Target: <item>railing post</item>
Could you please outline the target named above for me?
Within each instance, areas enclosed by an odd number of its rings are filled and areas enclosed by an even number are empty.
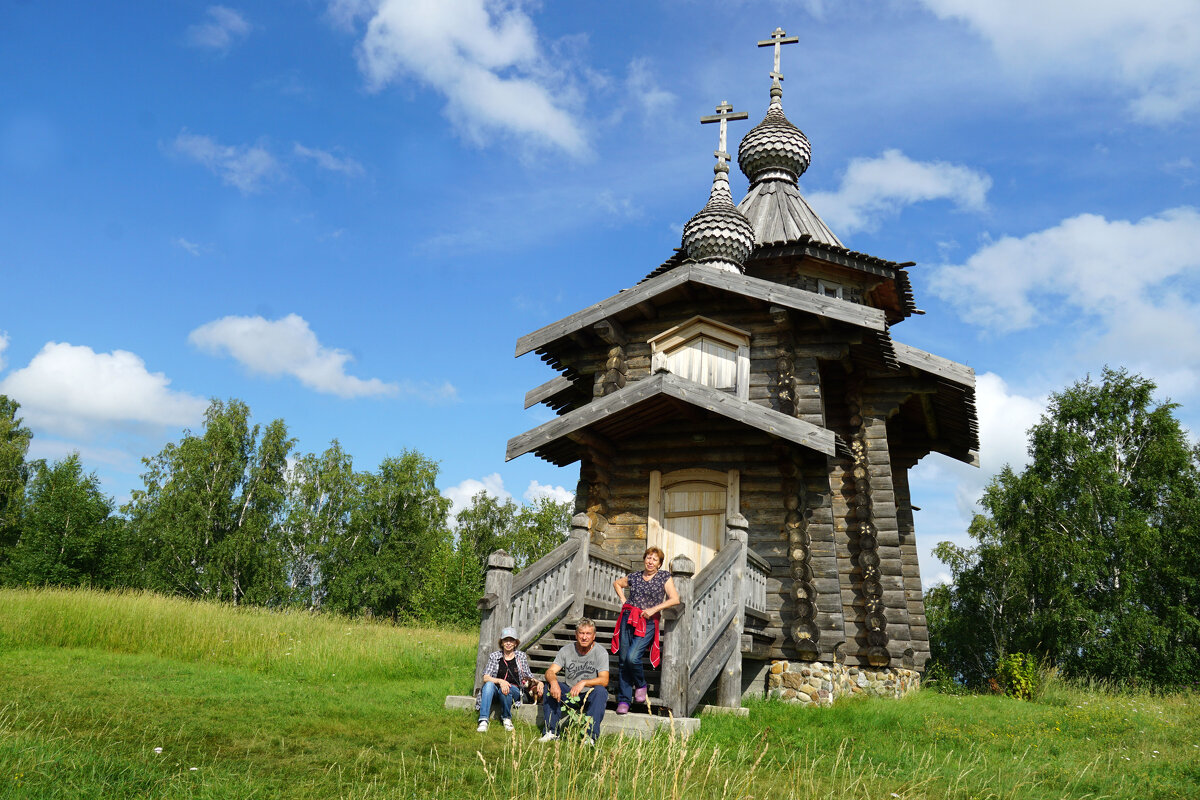
[[[485,582],[485,594],[478,604],[482,617],[474,687],[480,687],[489,653],[498,648],[499,632],[510,623],[510,604],[513,579],[514,559],[502,550],[496,550],[489,556]]]
[[[720,675],[718,690],[718,702],[720,706],[736,708],[741,707],[742,685],[742,650],[741,641],[745,623],[745,604],[748,596],[747,577],[748,521],[739,513],[727,518],[727,546],[738,546],[740,552],[733,566],[732,604],[736,612],[730,626],[736,630],[736,641],[732,652],[728,658]]]
[[[677,612],[664,628],[664,649],[661,670],[661,698],[677,718],[687,716],[692,633],[691,628],[691,608],[693,601],[693,578],[696,567],[690,558],[680,555],[671,560],[670,570],[680,601]]]
[[[577,548],[572,569],[572,578],[571,585],[574,592],[574,599],[568,613],[570,618],[577,619],[584,616],[587,590],[589,581],[588,567],[589,569],[590,520],[587,514],[581,513],[572,517],[569,538],[577,543]]]

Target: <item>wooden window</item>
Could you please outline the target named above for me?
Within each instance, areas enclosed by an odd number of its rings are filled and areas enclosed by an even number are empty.
[[[695,563],[697,572],[709,563],[724,544],[726,533],[725,520],[739,510],[739,474],[736,469],[726,472],[704,469],[687,469],[664,474],[658,471],[651,472],[649,492],[649,511],[647,519],[647,541],[662,548],[667,555],[668,564],[676,556],[685,555]]]
[[[830,297],[838,299],[844,299],[843,285],[824,280],[818,280],[818,293],[826,297]]]
[[[653,372],[664,370],[704,385],[732,392],[742,399],[748,399],[749,367],[749,333],[701,316],[697,316],[650,339]]]

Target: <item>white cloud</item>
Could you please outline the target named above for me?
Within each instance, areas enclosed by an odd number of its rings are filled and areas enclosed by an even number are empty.
[[[9,336],[6,332],[0,331],[0,371],[2,371],[5,365],[4,352],[7,348],[10,342]]]
[[[228,185],[236,187],[244,194],[250,194],[260,190],[265,182],[281,172],[276,160],[265,147],[258,145],[245,145],[231,146],[221,145],[211,137],[189,133],[185,128],[172,143],[173,151],[202,165]]]
[[[570,503],[574,502],[575,493],[561,486],[544,485],[533,479],[522,496],[527,503],[532,503],[544,498],[548,498],[554,502],[565,502]]]
[[[451,500],[450,516],[454,517],[470,505],[471,499],[482,492],[501,501],[511,500],[513,495],[504,488],[503,478],[497,473],[493,473],[478,480],[471,478],[465,480],[454,486],[442,491],[443,495]]]
[[[647,124],[660,123],[664,112],[670,112],[677,100],[676,95],[667,90],[663,89],[651,71],[650,58],[633,58],[628,67],[626,82],[626,91],[635,101],[643,113]]]
[[[396,394],[400,388],[397,384],[384,382],[375,378],[365,380],[345,374],[346,365],[354,359],[349,352],[322,346],[305,320],[295,313],[273,322],[260,316],[247,317],[229,316],[201,325],[189,334],[189,342],[205,351],[216,354],[228,354],[252,372],[270,376],[291,375],[311,389],[345,398]]]
[[[251,30],[251,25],[240,12],[223,6],[215,5],[208,8],[206,12],[208,20],[191,26],[186,31],[187,42],[192,46],[224,51],[229,49],[234,42],[245,38]]]
[[[1057,0],[1048,3],[1043,0],[920,0],[939,18],[961,20],[981,35],[1014,70],[1056,76],[1065,74],[1099,78],[1112,82],[1132,96],[1129,108],[1135,118],[1150,122],[1171,121],[1200,105],[1200,5],[1193,0]]]
[[[334,172],[339,172],[350,177],[360,177],[366,172],[360,163],[350,157],[339,157],[327,151],[306,147],[297,142],[294,146],[294,152],[297,156],[314,161],[320,168]]]
[[[164,426],[193,424],[199,420],[208,404],[203,398],[169,389],[170,380],[163,374],[147,371],[144,361],[134,353],[118,350],[108,353],[96,353],[90,347],[48,342],[26,367],[12,372],[0,382],[0,391],[21,402],[24,415],[29,426],[72,436],[91,435],[95,427],[115,423],[138,423]]]
[[[199,244],[191,242],[181,237],[178,237],[173,240],[176,245],[193,256],[199,257],[204,249]]]
[[[1200,271],[1200,212],[1183,206],[1132,222],[1085,214],[1062,221],[1058,226],[1020,238],[1008,237],[987,243],[962,264],[936,267],[931,282],[933,292],[955,305],[964,319],[993,331],[1007,332],[1082,319],[1098,327],[1084,336],[1075,331],[1072,345],[1091,360],[1179,369],[1182,365],[1200,370],[1200,298],[1195,297],[1196,276]],[[1163,331],[1171,331],[1171,348],[1163,348]]]
[[[550,70],[539,45],[537,32],[531,19],[517,6],[480,0],[379,0],[374,4],[336,0],[330,4],[330,16],[342,26],[351,27],[360,19],[370,17],[357,51],[358,64],[371,90],[377,91],[404,76],[411,76],[442,93],[448,101],[446,113],[465,135],[482,145],[498,130],[528,142],[552,146],[579,157],[589,152],[586,137],[580,125],[563,106],[561,81],[545,79]]]
[[[813,207],[834,230],[850,232],[875,229],[883,217],[897,214],[902,207],[919,202],[935,200],[949,200],[961,209],[980,211],[986,207],[986,196],[992,184],[991,177],[963,166],[940,162],[915,162],[898,150],[889,149],[876,158],[857,158],[850,161],[837,192],[812,192],[806,194]]]

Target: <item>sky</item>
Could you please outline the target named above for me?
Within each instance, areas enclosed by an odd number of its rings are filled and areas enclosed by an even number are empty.
[[[717,130],[698,121],[725,100],[751,119],[730,125],[730,151],[768,109],[772,50],[755,46],[778,26],[800,41],[781,50],[785,112],[809,137],[814,153],[800,190],[847,247],[896,262],[908,261],[920,315],[893,327],[894,338],[975,368],[982,446],[978,470],[932,453],[915,468],[912,487],[925,584],[949,577],[929,552],[939,540],[962,544],[976,499],[1001,465],[1026,463],[1024,432],[1041,417],[1049,394],[1112,365],[1152,378],[1193,435],[1200,426],[1200,5],[1193,0],[900,0],[551,3],[475,0],[300,0],[84,4],[45,0],[0,3],[0,392],[20,401],[35,458],[60,459],[74,450],[120,504],[141,484],[142,460],[201,424],[210,398],[245,400],[259,423],[283,417],[301,452],[321,452],[336,437],[363,471],[413,448],[440,462],[439,487],[461,507],[477,490],[520,501],[571,496],[578,474],[528,456],[504,463],[506,440],[553,417],[545,406],[522,410],[524,392],[554,376],[533,354],[514,360],[516,338],[631,286],[674,252],[684,223],[707,202]],[[740,200],[747,180],[734,169],[731,189]]]

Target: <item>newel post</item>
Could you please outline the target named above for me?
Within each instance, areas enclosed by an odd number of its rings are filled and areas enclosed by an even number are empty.
[[[671,560],[670,570],[680,601],[677,607],[664,613],[664,617],[672,611],[676,611],[673,619],[667,620],[664,629],[664,642],[661,670],[661,698],[677,717],[687,717],[692,635],[691,610],[693,599],[693,578],[695,571],[695,564],[690,558],[680,555]]]
[[[731,602],[736,614],[730,625],[736,632],[735,645],[720,674],[718,690],[718,702],[720,706],[737,708],[741,706],[742,686],[742,646],[741,641],[744,631],[745,605],[747,598],[747,578],[748,520],[738,512],[727,519],[727,546],[737,546],[740,552],[733,566],[734,571]]]
[[[514,559],[502,550],[498,550],[489,555],[485,580],[485,594],[477,604],[482,613],[481,627],[474,686],[478,688],[481,684],[488,654],[498,648],[499,632],[510,623],[510,604],[513,579]]]
[[[575,514],[571,521],[571,528],[568,539],[576,543],[577,548],[572,569],[572,578],[571,585],[574,593],[574,597],[569,613],[569,618],[576,619],[584,616],[587,589],[589,576],[588,572],[590,539],[590,519],[586,513]]]

